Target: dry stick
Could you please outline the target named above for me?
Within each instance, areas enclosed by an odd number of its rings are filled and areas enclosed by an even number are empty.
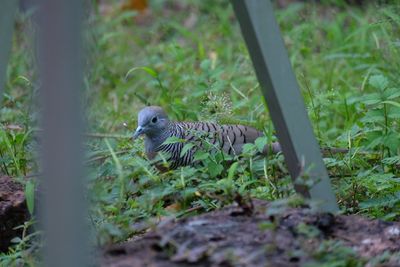
[[[111,156],[111,154],[107,154],[107,155],[100,156],[89,159],[86,162],[85,160],[85,164],[89,164],[96,161],[103,160]],[[120,155],[128,153],[132,150],[129,149],[125,149],[127,150],[123,150],[115,152],[115,155]]]
[[[127,135],[118,134],[102,133],[84,133],[84,136],[88,137],[97,138],[106,138],[123,139],[128,139],[132,137],[133,136]],[[40,128],[36,128],[32,131],[40,132],[44,131]]]
[[[320,149],[322,150],[321,151],[325,157],[331,154],[346,154],[352,151],[346,148],[325,147],[324,147]],[[362,151],[357,151],[358,154],[364,155],[379,156],[380,154],[376,152]]]
[[[88,137],[99,138],[106,138],[123,139],[128,139],[132,137],[128,135],[113,134],[103,133],[85,133],[84,135]]]
[[[321,149],[323,153],[326,153],[339,154],[343,153],[344,154],[349,152],[349,149],[345,148],[337,148],[325,147]]]
[[[189,208],[185,210],[181,213],[176,216],[178,218],[179,218],[191,212],[199,210],[203,208],[203,206],[199,205],[197,206],[196,206]]]
[[[23,178],[24,180],[29,179],[35,177],[41,176],[43,174],[41,173],[33,173],[23,176]]]
[[[337,175],[329,174],[329,177],[333,179],[340,178],[350,178],[354,176],[355,175],[347,174],[341,175]],[[328,171],[329,173],[329,170]]]

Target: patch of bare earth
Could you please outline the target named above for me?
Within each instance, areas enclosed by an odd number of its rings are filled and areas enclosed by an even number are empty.
[[[251,211],[235,205],[220,210],[194,217],[177,220],[164,221],[153,230],[129,242],[114,245],[104,249],[101,261],[101,266],[152,266],[156,267],[185,266],[300,266],[311,263],[318,264],[336,256],[338,261],[348,262],[364,262],[365,266],[371,266],[375,258],[385,253],[393,253],[400,252],[400,223],[368,219],[358,216],[333,215],[328,213],[316,213],[306,208],[289,208],[277,209],[269,203],[259,200],[253,200],[253,207]],[[395,257],[388,256],[385,262],[375,266],[400,266],[400,260]],[[339,265],[343,266],[360,266],[358,265]]]
[[[24,192],[21,184],[17,183],[7,176],[0,176],[0,252],[6,252],[10,244],[10,240],[15,237],[20,235],[22,230],[20,229],[14,229],[14,228],[23,224],[28,218],[28,213],[26,205]]]

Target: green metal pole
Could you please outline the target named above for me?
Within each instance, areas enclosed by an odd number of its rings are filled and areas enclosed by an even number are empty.
[[[334,193],[332,189],[327,171],[324,165],[319,147],[314,135],[297,82],[290,63],[279,28],[275,18],[272,5],[269,0],[231,0],[252,60],[258,80],[270,112],[271,117],[277,132],[277,136],[281,144],[285,160],[297,191],[303,195],[319,202],[321,210],[333,212],[339,211]],[[311,187],[299,183],[299,177],[306,177],[314,183]]]
[[[90,265],[90,255],[88,238],[87,209],[84,187],[84,181],[85,172],[83,164],[84,160],[83,137],[84,128],[82,100],[83,82],[83,40],[82,36],[84,0],[39,0],[37,13],[38,35],[38,62],[40,76],[41,126],[43,130],[41,134],[41,166],[43,174],[41,178],[41,193],[39,216],[44,235],[43,257],[45,266],[52,267],[81,267]]]
[[[17,0],[2,0],[0,7],[0,102],[2,99],[3,93],[3,89],[5,86],[6,74],[8,62],[12,44],[12,36],[14,25],[14,21],[17,5]]]

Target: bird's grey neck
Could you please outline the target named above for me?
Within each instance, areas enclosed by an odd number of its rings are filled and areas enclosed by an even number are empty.
[[[171,129],[171,123],[169,123],[167,127],[163,131],[159,131],[153,134],[148,134],[146,135],[146,139],[151,143],[154,149],[160,146],[164,143],[167,138],[171,136],[170,127]]]

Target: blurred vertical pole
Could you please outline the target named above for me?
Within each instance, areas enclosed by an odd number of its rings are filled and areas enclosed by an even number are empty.
[[[250,54],[261,89],[269,109],[285,159],[289,171],[295,185],[296,191],[307,197],[310,197],[321,204],[320,209],[326,211],[337,211],[338,207],[335,195],[332,189],[327,171],[324,165],[319,147],[316,141],[297,82],[290,63],[278,25],[275,19],[272,5],[270,0],[231,0]],[[310,188],[298,183],[298,178],[306,174],[314,183]]]
[[[83,186],[84,179],[82,134],[83,118],[81,103],[83,84],[83,62],[82,35],[83,1],[77,0],[38,0],[37,22],[39,27],[38,32],[39,72],[41,79],[39,97],[41,105],[41,124],[43,131],[41,138],[41,166],[43,173],[40,204],[39,219],[44,231],[44,244],[43,253],[45,266],[52,267],[88,266],[88,235],[86,229],[86,221],[87,217]]]
[[[3,89],[5,86],[7,66],[10,53],[12,45],[12,36],[14,25],[14,19],[16,11],[17,4],[17,0],[1,0],[0,7],[0,103],[3,95]]]

